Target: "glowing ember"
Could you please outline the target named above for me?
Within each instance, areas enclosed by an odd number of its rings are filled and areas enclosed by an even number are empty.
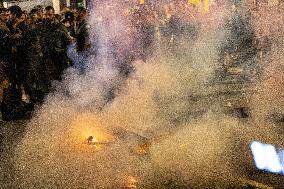
[[[127,179],[127,188],[137,188],[137,184],[138,182],[136,178],[132,176],[128,176]]]

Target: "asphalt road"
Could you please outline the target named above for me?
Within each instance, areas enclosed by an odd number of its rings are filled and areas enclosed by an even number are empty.
[[[20,141],[23,136],[26,124],[26,122],[24,121],[2,122],[4,121],[0,120],[0,173],[0,187],[1,189],[12,188],[13,181],[15,180],[13,170],[13,164],[14,151],[15,147]]]
[[[14,184],[15,179],[14,172],[14,164],[13,160],[15,147],[21,140],[24,134],[26,126],[28,121],[20,121],[4,122],[0,120],[0,185],[0,189],[4,189],[17,188]],[[225,85],[218,85],[218,87],[214,86],[217,92],[215,95],[201,96],[197,97],[191,96],[188,97],[190,101],[192,101],[191,105],[196,103],[195,109],[195,113],[196,114],[192,113],[192,109],[188,112],[184,112],[184,114],[193,115],[192,117],[195,118],[202,115],[202,110],[203,104],[212,102],[212,98],[217,98],[218,105],[224,106],[223,111],[233,116],[238,117],[242,121],[246,122],[249,118],[249,114],[247,115],[238,108],[246,106],[246,100],[250,94],[247,89],[249,87],[243,84],[239,85],[233,84],[227,84]],[[265,188],[268,186],[281,189],[284,185],[284,176],[271,174],[264,172],[256,172],[253,169],[249,178],[244,178],[244,182],[248,183],[247,188]],[[279,127],[284,128],[284,122],[278,123]],[[234,106],[227,107],[228,102],[232,103]],[[177,186],[172,186],[172,185],[168,188],[177,188]]]

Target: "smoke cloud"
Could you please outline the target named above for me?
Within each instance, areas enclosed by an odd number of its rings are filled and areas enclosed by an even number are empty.
[[[193,23],[194,30],[172,42],[173,47],[159,38],[160,34],[156,33],[151,55],[145,60],[135,57],[128,66],[124,61],[129,53],[136,55],[135,48],[137,31],[128,12],[128,4],[115,1],[106,1],[99,6],[94,6],[89,19],[93,48],[85,60],[85,73],[81,74],[75,67],[66,71],[64,80],[57,86],[56,91],[47,97],[43,106],[38,109],[28,126],[24,137],[17,148],[15,157],[17,182],[15,184],[20,188],[130,188],[136,186],[140,188],[186,188],[227,187],[237,185],[240,178],[249,175],[249,169],[254,169],[248,147],[251,140],[261,140],[265,142],[283,141],[274,127],[269,130],[261,129],[256,122],[242,122],[238,119],[221,114],[219,99],[209,98],[217,89],[208,86],[219,66],[220,50],[230,32],[225,25],[225,20],[231,13],[230,3],[225,3],[218,6],[205,16],[197,10],[171,3],[169,7],[158,3],[159,10],[174,11],[183,23]],[[89,136],[94,136],[103,144],[89,145],[85,142]],[[194,10],[190,18],[194,20],[187,21],[189,10]],[[130,70],[128,75],[122,72],[125,67]],[[201,97],[207,97],[204,102]]]

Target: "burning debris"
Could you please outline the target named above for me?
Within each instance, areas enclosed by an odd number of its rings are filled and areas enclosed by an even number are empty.
[[[93,136],[89,136],[87,140],[87,144],[94,145],[98,144],[98,140],[94,137]]]

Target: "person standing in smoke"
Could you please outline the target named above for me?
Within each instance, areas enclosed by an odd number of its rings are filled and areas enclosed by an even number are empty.
[[[7,50],[5,42],[6,42],[8,35],[9,31],[7,26],[6,26],[8,10],[5,8],[0,8],[0,50],[1,48],[0,55],[0,61],[5,61],[5,57],[7,53]]]
[[[78,11],[77,21],[76,26],[76,33],[75,37],[77,41],[77,52],[80,52],[78,53],[85,51],[90,48],[89,32],[88,30],[89,26],[88,26],[86,18],[87,18],[87,10],[83,8],[80,8]]]
[[[75,23],[75,30],[74,36],[76,40],[76,44],[75,44],[69,48],[69,56],[72,60],[74,59],[76,69],[77,67],[78,69],[81,74],[85,72],[85,63],[87,60],[89,52],[91,48],[91,45],[89,35],[89,26],[87,22],[87,10],[83,8],[81,8],[77,10],[77,15]],[[74,54],[76,54],[79,56],[74,56]]]
[[[6,47],[6,40],[8,36],[8,29],[6,25],[7,17],[7,13],[8,13],[7,9],[3,8],[0,8],[0,102],[2,101],[2,97],[4,88],[8,87],[6,86],[8,82],[7,77],[7,73],[6,66],[7,66],[5,62],[7,62],[6,55],[7,57],[8,50]]]
[[[3,99],[1,105],[1,111],[3,120],[7,120],[20,119],[29,117],[29,113],[33,108],[32,104],[30,104],[29,95],[29,88],[27,82],[27,69],[28,61],[27,57],[26,40],[28,29],[25,18],[21,9],[19,6],[12,6],[8,9],[9,11],[9,19],[7,23],[8,33],[6,42],[7,52],[7,76],[9,83],[7,87],[3,93]]]
[[[9,9],[9,19],[7,23],[7,26],[9,31],[9,35],[7,39],[7,44],[9,51],[9,56],[8,60],[9,64],[8,68],[9,70],[9,80],[11,84],[16,86],[20,88],[21,87],[27,88],[27,86],[25,82],[27,73],[26,67],[27,63],[27,58],[26,54],[27,52],[25,48],[25,41],[24,39],[26,34],[28,30],[28,26],[26,25],[25,21],[22,17],[23,13],[20,7],[16,6],[11,6]]]
[[[226,27],[230,30],[230,34],[221,49],[220,62],[222,62],[225,70],[225,76],[229,67],[236,66],[240,68],[244,68],[245,71],[252,72],[249,70],[257,69],[258,65],[254,64],[257,52],[256,43],[255,44],[256,39],[255,32],[251,24],[250,17],[245,9],[240,4],[236,3],[232,7],[233,12],[232,17],[227,20]]]
[[[165,20],[161,32],[163,40],[167,49],[171,51],[177,58],[183,57],[190,52],[188,48],[193,46],[193,43],[197,38],[199,28],[199,24],[195,20],[195,19],[190,11],[195,11],[195,7],[188,7],[184,2],[180,1],[176,2],[175,6],[171,5],[170,4],[164,7]]]
[[[42,23],[42,17],[41,10],[36,7],[36,8],[32,9],[30,13],[31,23],[25,39],[25,45],[27,50],[27,54],[26,54],[28,62],[27,67],[27,79],[28,89],[30,97],[31,102],[34,103],[39,103],[43,102],[44,97],[48,92],[48,88],[45,81],[45,72],[43,64],[43,53],[42,48],[40,42],[39,27]]]
[[[154,25],[155,16],[152,10],[151,10],[146,6],[141,6],[140,9],[135,12],[134,13],[133,17],[134,17],[133,21],[134,21],[133,25],[134,25],[136,29],[136,33],[135,38],[136,46],[135,48],[137,52],[136,53],[136,59],[140,59],[146,62],[147,58],[152,55],[154,41],[155,35],[155,23]]]
[[[75,36],[76,25],[75,22],[75,16],[73,12],[67,11],[64,15],[64,20],[63,18],[62,22],[66,29],[68,34],[69,34],[70,37],[74,38]]]
[[[50,90],[51,88],[52,81],[56,80],[60,80],[64,70],[69,66],[69,63],[66,50],[68,46],[72,39],[64,27],[64,25],[55,19],[55,15],[54,8],[50,6],[45,8],[46,12],[43,20],[38,26],[37,30],[39,34],[40,45],[42,49],[43,59],[43,66],[46,73],[45,75],[46,79],[46,84]]]
[[[8,50],[6,46],[7,39],[9,31],[6,25],[7,20],[7,16],[8,12],[6,8],[0,8],[0,50],[0,85],[1,87],[1,83],[6,79],[7,73],[5,62],[7,62],[7,58]],[[1,94],[1,90],[0,92]]]

